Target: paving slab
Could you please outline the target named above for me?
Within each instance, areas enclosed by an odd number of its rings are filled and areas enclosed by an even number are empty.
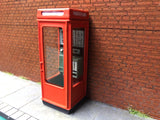
[[[20,109],[20,110],[33,116],[40,120],[148,120],[143,118],[142,118],[129,114],[129,112],[125,110],[115,108],[105,104],[93,101],[87,100],[89,101],[87,101],[73,113],[68,115],[47,106],[43,105],[43,104],[39,98],[24,106]]]
[[[24,114],[17,119],[18,120],[28,120],[31,116],[27,114]]]
[[[18,111],[18,109],[14,108],[10,109],[9,111],[5,112],[6,115],[10,116]]]
[[[24,114],[23,112],[19,111],[16,112],[9,117],[11,117],[16,120]]]
[[[1,108],[1,112],[5,113],[13,108],[14,107],[8,105],[2,109]]]
[[[38,85],[29,85],[20,90],[13,93],[12,94],[1,99],[1,101],[6,103],[16,108],[19,108],[27,104],[33,100],[39,97],[40,95],[41,97],[41,90],[40,85],[36,84]]]
[[[120,109],[110,106],[106,104],[101,103],[94,101],[89,101],[91,100],[87,101],[82,107],[81,105],[81,108],[74,113],[73,116],[74,117],[80,120],[84,119],[88,120],[92,119],[93,120],[144,120],[144,118],[140,118],[136,116],[129,114],[129,112],[125,110]],[[87,115],[85,116],[84,116],[86,112]],[[88,115],[88,117],[86,116]]]
[[[111,108],[113,107],[108,107],[107,109],[103,109],[103,111],[96,116],[94,120],[144,120],[140,118],[135,116],[130,115],[127,111],[122,111],[124,110],[118,111],[116,111]]]
[[[80,120],[85,119],[89,120],[87,119],[93,120],[97,114],[101,112],[101,108],[97,105],[95,104],[97,103],[89,100],[86,100],[72,115],[71,113],[71,117],[74,119]]]
[[[27,120],[39,120],[37,119],[32,117]]]
[[[8,105],[6,103],[2,103],[1,105],[0,103],[0,110],[6,107]]]
[[[18,90],[23,88],[24,87],[28,85],[32,84],[34,83],[28,80],[24,80],[18,77],[11,75],[5,74],[7,73],[0,72],[0,91],[4,91],[0,93],[0,98],[2,98],[13,93],[13,92],[18,91]]]
[[[60,112],[54,109],[44,105],[42,102],[40,96],[39,98],[33,101],[19,109],[22,111],[29,114],[34,117],[40,120],[66,120],[70,118],[71,120],[70,116],[62,112]]]

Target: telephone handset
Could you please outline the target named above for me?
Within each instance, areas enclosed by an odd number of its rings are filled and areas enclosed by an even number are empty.
[[[59,54],[59,71],[63,73],[64,71],[63,58],[64,57],[63,54],[63,43],[64,45],[63,40],[63,29],[61,28],[59,28],[59,37],[60,41],[60,45],[59,49],[60,47]]]

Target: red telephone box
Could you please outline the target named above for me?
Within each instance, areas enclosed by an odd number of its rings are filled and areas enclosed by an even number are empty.
[[[89,21],[89,16],[88,12],[84,11],[67,8],[62,8],[58,9],[38,9],[37,14],[38,21],[39,37],[39,44],[40,64],[40,68],[42,88],[42,99],[45,104],[56,106],[70,112],[74,106],[78,103],[84,98],[86,94],[87,72],[88,47]]]

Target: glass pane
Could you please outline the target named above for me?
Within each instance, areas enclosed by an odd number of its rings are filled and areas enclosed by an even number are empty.
[[[43,27],[43,31],[44,51],[45,69],[45,78],[47,82],[53,84],[63,87],[64,85],[64,79],[63,72],[64,74],[63,57],[63,30],[62,28],[54,27]]]
[[[73,79],[72,84],[74,84],[78,82],[83,79],[83,70],[84,54],[84,29],[73,29],[72,32],[72,81]]]

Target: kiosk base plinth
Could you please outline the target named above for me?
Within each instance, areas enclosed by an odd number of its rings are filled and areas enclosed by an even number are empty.
[[[74,113],[77,109],[81,107],[81,105],[83,105],[87,99],[86,98],[85,96],[81,101],[76,104],[71,110],[66,110],[55,105],[49,103],[43,100],[42,99],[43,104],[53,108],[64,113],[69,114]]]
[[[55,105],[49,103],[45,101],[42,101],[44,105],[46,105],[60,111],[64,113],[69,114],[71,113],[71,110],[66,110]]]

